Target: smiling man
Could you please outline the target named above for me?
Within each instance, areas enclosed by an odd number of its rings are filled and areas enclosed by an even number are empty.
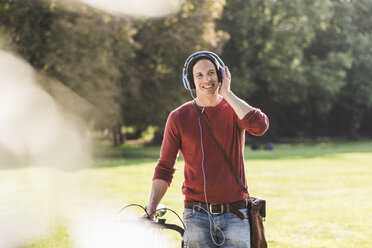
[[[267,116],[258,109],[252,107],[243,100],[237,97],[231,90],[231,73],[216,54],[209,52],[197,52],[189,57],[185,63],[184,74],[184,84],[187,89],[196,91],[196,98],[192,101],[188,102],[171,112],[166,123],[159,161],[155,168],[148,212],[153,213],[170,185],[175,171],[174,165],[180,150],[185,161],[184,172],[184,182],[181,190],[185,197],[184,221],[186,226],[185,247],[250,247],[250,234],[247,210],[247,197],[234,177],[224,159],[193,106],[193,102],[200,111],[213,132],[232,162],[240,178],[247,186],[245,174],[244,151],[245,130],[254,135],[263,135],[270,125]]]

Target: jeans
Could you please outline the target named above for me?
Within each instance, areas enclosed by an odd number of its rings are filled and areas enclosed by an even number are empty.
[[[214,214],[209,215],[205,210],[200,210],[196,205],[193,209],[184,209],[183,217],[186,228],[184,237],[185,247],[190,248],[234,247],[239,248],[250,248],[250,229],[247,209],[240,209],[246,218],[242,220],[232,213]]]

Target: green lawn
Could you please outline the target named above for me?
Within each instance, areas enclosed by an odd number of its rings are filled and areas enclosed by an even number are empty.
[[[246,170],[251,194],[265,198],[267,202],[267,219],[265,223],[266,234],[270,247],[372,247],[372,141],[361,141],[359,142],[317,143],[308,143],[285,145],[276,145],[274,151],[251,151],[247,146],[246,153]],[[3,188],[8,184],[16,187],[6,192],[12,201],[0,200],[0,211],[11,211],[5,206],[10,205],[15,213],[24,214],[26,220],[23,226],[27,231],[27,223],[42,217],[52,221],[44,230],[44,236],[38,236],[36,241],[28,242],[23,247],[31,248],[42,247],[76,247],[71,221],[77,213],[86,215],[92,220],[98,218],[94,210],[105,211],[109,219],[126,204],[131,203],[146,204],[149,197],[153,170],[158,158],[159,146],[142,147],[129,146],[120,148],[112,148],[100,147],[96,149],[96,158],[93,167],[66,172],[54,171],[44,168],[28,168],[0,171],[0,181]],[[183,172],[183,162],[181,156],[177,164],[178,170],[175,175],[174,180],[162,203],[182,214],[183,198],[181,191]],[[176,217],[167,212],[168,221],[179,223]],[[176,235],[170,234],[175,243],[179,240]],[[133,208],[135,215],[141,214],[141,210]],[[25,213],[36,214],[31,217]]]

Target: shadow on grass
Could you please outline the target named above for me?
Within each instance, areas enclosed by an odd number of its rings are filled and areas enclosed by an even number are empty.
[[[343,142],[316,142],[284,144],[276,144],[273,151],[263,150],[251,150],[248,145],[245,149],[245,160],[270,160],[293,159],[302,159],[318,157],[329,157],[336,156],[343,153],[372,153],[372,140],[365,140],[367,141]],[[108,167],[125,166],[129,165],[133,166],[148,163],[155,165],[159,157],[160,146],[154,146],[140,145],[132,146],[125,145],[120,147],[100,146],[95,146],[95,167]],[[178,161],[182,161],[182,157],[180,154]]]
[[[159,157],[160,151],[160,146],[146,145],[125,145],[116,147],[110,146],[106,146],[96,145],[94,148],[94,157],[97,158],[155,158],[155,159]]]
[[[333,142],[313,142],[303,143],[283,144],[279,144],[275,146],[274,150],[270,151],[266,150],[257,150],[253,151],[248,147],[246,147],[245,152],[245,159],[250,160],[270,160],[293,159],[302,159],[318,157],[328,157],[337,156],[338,154],[351,153],[372,153],[372,140],[366,140],[364,141]]]
[[[134,145],[124,145],[119,147],[107,146],[102,146],[98,145],[94,147],[93,158],[94,156],[94,166],[100,168],[104,167],[131,166],[142,165],[145,163],[153,163],[154,167],[159,157],[160,146]]]

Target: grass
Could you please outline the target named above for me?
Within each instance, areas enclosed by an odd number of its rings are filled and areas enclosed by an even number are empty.
[[[372,192],[372,141],[355,142],[283,144],[276,145],[274,151],[251,151],[248,147],[245,152],[247,177],[251,194],[265,198],[267,202],[267,218],[265,225],[267,239],[270,247],[372,247]],[[52,191],[47,183],[37,186],[29,180],[20,180],[21,184],[26,184],[17,189],[24,194],[31,195],[27,202],[34,202],[35,198],[48,206],[52,203],[53,209],[46,207],[45,212],[67,213],[74,206],[83,209],[98,205],[110,205],[116,212],[127,203],[147,204],[154,167],[157,161],[160,147],[156,146],[126,146],[118,148],[96,147],[97,156],[93,168],[84,168],[76,171],[64,172],[55,172],[53,183],[59,182]],[[28,248],[75,247],[67,219],[55,218],[53,226],[44,236],[24,246]],[[163,204],[181,214],[183,210],[181,189],[183,177],[183,162],[181,156],[177,163],[178,170],[175,174],[173,182],[162,202]],[[0,180],[24,178],[31,174],[43,175],[45,169],[35,168],[0,171]],[[167,219],[174,223],[179,223],[176,217],[168,212]],[[177,248],[179,239],[175,234],[170,234]],[[140,209],[131,209],[137,215],[141,214]],[[46,187],[50,190],[48,194],[41,193]],[[53,199],[47,201],[45,197]]]

